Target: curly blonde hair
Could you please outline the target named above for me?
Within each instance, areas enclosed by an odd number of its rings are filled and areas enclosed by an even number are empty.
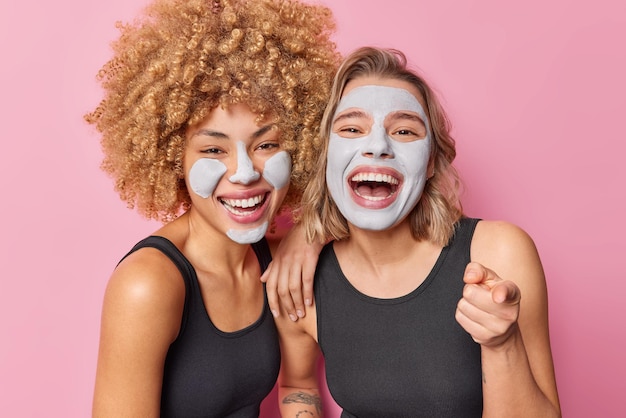
[[[134,208],[147,218],[168,222],[190,206],[190,198],[183,179],[183,158],[186,128],[200,121],[215,107],[246,103],[260,120],[268,115],[276,116],[283,148],[291,155],[293,164],[290,190],[282,207],[298,201],[315,165],[320,146],[319,125],[330,94],[331,82],[340,58],[331,39],[335,26],[331,11],[326,7],[306,4],[292,0],[155,0],[134,23],[117,25],[122,35],[112,44],[113,56],[97,74],[104,91],[104,98],[93,112],[84,116],[100,133],[104,157],[101,168],[115,180],[115,189],[130,208]]]
[[[430,158],[434,166],[434,174],[426,183],[423,193],[418,203],[408,216],[413,237],[417,240],[428,240],[444,247],[453,235],[458,221],[463,215],[462,205],[459,198],[461,182],[457,172],[452,163],[456,156],[455,141],[451,135],[449,120],[435,93],[422,77],[408,67],[406,56],[399,50],[370,47],[362,47],[347,56],[339,68],[335,77],[328,106],[325,111],[322,122],[321,132],[324,142],[318,161],[319,170],[313,176],[304,193],[301,214],[298,221],[303,221],[309,241],[339,240],[349,237],[348,223],[333,201],[326,184],[326,170],[328,150],[328,141],[331,131],[334,115],[346,85],[353,79],[370,76],[407,81],[416,87],[424,99],[433,141]]]

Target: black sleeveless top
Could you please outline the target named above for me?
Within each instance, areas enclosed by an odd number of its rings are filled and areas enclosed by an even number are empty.
[[[233,332],[223,332],[216,328],[209,317],[204,304],[195,270],[174,244],[165,238],[151,235],[137,244],[128,254],[144,247],[154,247],[169,257],[179,270],[185,282],[186,291],[184,308],[179,336],[169,348],[165,362],[161,401],[161,417],[174,417],[258,418],[261,403],[272,389],[276,381],[280,365],[280,353],[277,332],[266,298],[262,313],[255,323],[241,330]],[[271,260],[268,242],[264,239],[253,246],[263,272]]]
[[[320,256],[314,282],[319,344],[324,355],[328,387],[334,399],[343,409],[342,418],[391,418],[482,417],[481,348],[455,320],[456,305],[462,296],[464,270],[470,259],[470,245],[477,219],[462,219],[450,244],[443,249],[434,267],[423,283],[409,294],[394,299],[380,299],[367,296],[356,290],[342,273],[331,242],[324,248]]]

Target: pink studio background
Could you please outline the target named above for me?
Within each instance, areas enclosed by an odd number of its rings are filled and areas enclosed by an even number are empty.
[[[623,399],[626,371],[623,296],[626,291],[624,267],[625,155],[626,73],[626,3],[622,0],[575,2],[568,0],[530,0],[514,3],[491,0],[386,1],[326,0],[337,14],[337,43],[344,53],[366,43],[403,49],[442,95],[453,122],[459,153],[457,165],[466,182],[465,207],[468,215],[516,222],[532,235],[541,253],[548,280],[553,351],[563,411],[566,417],[626,417]],[[108,43],[117,35],[113,22],[130,19],[146,0],[62,0],[27,2],[3,1],[0,7],[0,117],[3,148],[0,175],[3,227],[0,256],[0,415],[8,417],[89,417],[96,361],[101,303],[106,281],[116,262],[134,243],[158,227],[126,209],[112,189],[112,181],[99,171],[100,152],[97,137],[82,121],[82,114],[96,106],[100,93],[94,76],[109,55]],[[263,417],[276,416],[274,406],[267,404]],[[328,402],[328,417],[338,416],[338,409]]]

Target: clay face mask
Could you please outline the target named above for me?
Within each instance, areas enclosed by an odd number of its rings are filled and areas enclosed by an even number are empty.
[[[359,228],[369,230],[385,230],[402,221],[419,201],[426,181],[431,142],[429,126],[425,111],[415,96],[408,91],[400,88],[372,85],[354,88],[341,99],[334,116],[328,151],[326,179],[331,196],[348,222]],[[413,131],[422,133],[422,135],[410,135]]]
[[[189,172],[189,183],[192,191],[203,198],[207,198],[211,196],[220,180],[227,170],[226,166],[218,160],[207,158],[201,158],[194,163]],[[289,185],[291,170],[291,160],[287,152],[281,151],[269,158],[265,163],[263,174],[264,179],[277,190]],[[259,179],[259,173],[255,171],[242,142],[237,143],[238,154],[237,158],[238,164],[236,173],[228,179],[231,183],[248,184]],[[247,244],[260,241],[268,229],[268,220],[258,226],[246,229],[228,229],[227,234],[232,240],[241,244]],[[245,228],[246,224],[239,224]]]
[[[291,169],[291,160],[289,155],[286,151],[281,151],[270,158],[265,162],[265,166],[263,172],[263,178],[277,190],[281,189],[289,184]],[[228,229],[227,234],[230,239],[241,244],[249,244],[260,241],[266,234],[268,227],[268,221],[265,221],[262,225],[256,228],[242,230],[238,229]]]
[[[191,168],[189,174],[189,181],[192,191],[203,198],[207,198],[211,196],[222,176],[226,173],[227,169],[223,163],[217,160],[208,158],[201,158],[196,161]]]
[[[291,159],[289,155],[286,151],[281,151],[274,155],[265,162],[265,166],[263,172],[263,178],[277,190],[289,185],[291,170]]]
[[[241,141],[237,141],[237,172],[228,179],[232,183],[240,183],[246,185],[259,179],[260,175],[254,168],[253,164],[248,155],[245,144]]]

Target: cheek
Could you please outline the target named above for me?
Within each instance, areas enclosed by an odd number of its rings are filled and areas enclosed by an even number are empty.
[[[289,154],[285,151],[281,151],[270,158],[266,161],[263,172],[263,176],[269,184],[278,190],[283,188],[289,184],[291,172],[291,160]]]
[[[343,174],[356,154],[359,152],[360,142],[358,139],[345,139],[333,134],[331,135],[328,147],[327,164],[327,172],[333,176],[338,176],[343,177]]]
[[[426,139],[409,143],[394,143],[394,152],[401,160],[407,175],[417,177],[422,177],[427,175],[428,167],[430,156],[430,141],[428,137]]]
[[[222,176],[226,173],[227,169],[225,165],[219,161],[207,158],[203,158],[196,161],[191,168],[188,175],[188,182],[192,191],[203,198],[209,197],[213,192]]]

